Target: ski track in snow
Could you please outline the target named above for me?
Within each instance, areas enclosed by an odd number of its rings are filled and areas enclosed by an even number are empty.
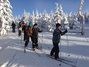
[[[20,37],[18,37],[18,33],[17,32],[15,33],[10,32],[8,35],[0,36],[0,67],[59,67],[60,61],[59,63],[58,61],[57,61],[50,58],[45,55],[45,54],[49,54],[53,46],[52,43],[52,33],[46,32],[40,33],[39,36],[39,47],[42,48],[42,51],[41,51],[37,49],[36,48],[36,52],[41,56],[38,56],[33,50],[32,52],[31,46],[32,48],[31,43],[30,41],[27,50],[26,48],[26,53],[24,53],[24,41],[20,39],[22,38]],[[86,32],[84,36],[80,35],[82,34],[72,33],[68,33],[65,35],[61,37],[61,45],[59,44],[60,53],[59,53],[61,57],[74,62],[72,63],[78,67],[89,67],[89,34],[88,36],[89,31],[89,27],[85,27],[85,32]],[[60,67],[72,67],[63,63],[61,63],[63,65],[61,66]],[[71,56],[68,56],[69,55]]]

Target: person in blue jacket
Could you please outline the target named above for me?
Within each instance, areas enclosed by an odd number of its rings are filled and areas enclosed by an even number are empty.
[[[56,29],[54,30],[53,35],[52,41],[53,43],[53,47],[50,53],[50,55],[55,57],[55,59],[59,59],[59,48],[58,44],[60,43],[61,35],[63,35],[68,32],[67,31],[66,29],[63,33],[60,29],[61,29],[61,24],[57,23],[56,25]]]

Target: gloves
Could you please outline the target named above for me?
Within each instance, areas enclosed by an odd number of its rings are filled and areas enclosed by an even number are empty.
[[[43,30],[42,28],[41,32],[45,31]]]
[[[67,33],[68,32],[66,28],[65,33]]]

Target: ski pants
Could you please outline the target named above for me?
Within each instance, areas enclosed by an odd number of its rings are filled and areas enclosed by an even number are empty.
[[[21,36],[21,32],[22,31],[18,30],[18,36]]]
[[[54,58],[59,58],[59,48],[58,43],[53,43],[53,47],[50,54],[51,56],[54,55],[56,57]]]
[[[25,41],[27,37],[26,32],[24,32],[24,41]]]
[[[26,48],[29,42],[29,36],[26,36],[25,44],[25,48]]]
[[[13,32],[15,32],[15,28],[13,26],[12,31]]]
[[[31,38],[32,40],[32,48],[36,48],[34,47],[38,48],[38,38],[31,37],[33,38]]]
[[[28,45],[29,41],[29,36],[26,35],[25,44],[25,49]],[[31,39],[32,42],[32,37],[30,37]]]

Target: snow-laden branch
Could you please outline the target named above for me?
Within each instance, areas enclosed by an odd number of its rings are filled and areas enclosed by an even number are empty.
[[[84,17],[83,16],[81,13],[82,6],[84,1],[82,0],[81,0],[79,8],[78,13],[80,17]]]

